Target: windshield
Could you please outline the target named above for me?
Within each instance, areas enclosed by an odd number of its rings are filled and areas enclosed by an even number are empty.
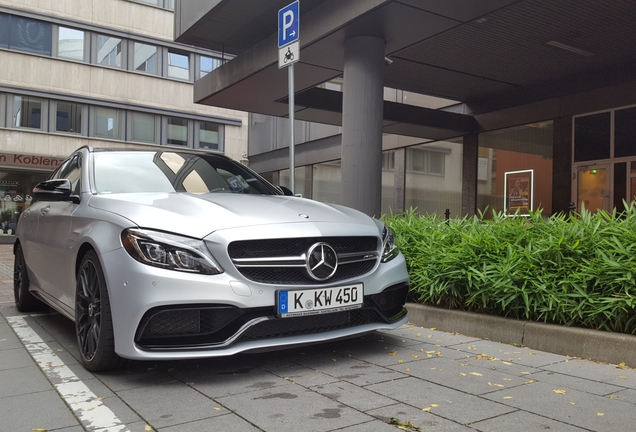
[[[95,181],[97,192],[102,194],[156,192],[185,192],[197,194],[209,193],[274,194],[278,193],[274,187],[240,164],[225,158],[213,155],[200,155],[167,151],[149,152],[134,151],[120,152],[107,152],[94,152],[94,163]]]

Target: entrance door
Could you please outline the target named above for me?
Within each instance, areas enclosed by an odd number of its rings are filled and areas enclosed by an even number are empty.
[[[587,211],[595,212],[600,209],[610,211],[609,169],[607,165],[601,165],[592,167],[581,167],[577,169],[576,184],[577,210],[580,212],[583,204]]]

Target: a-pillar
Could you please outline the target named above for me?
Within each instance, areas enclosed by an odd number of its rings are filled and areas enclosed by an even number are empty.
[[[383,85],[383,78],[385,41],[381,38],[369,36],[357,36],[344,41],[344,77],[342,131],[342,204],[357,209],[370,216],[379,216],[381,208],[382,162]]]

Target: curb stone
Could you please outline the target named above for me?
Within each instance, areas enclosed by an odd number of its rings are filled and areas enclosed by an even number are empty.
[[[471,312],[452,310],[408,302],[409,322],[415,325],[428,328],[434,327],[438,330],[459,333],[464,335],[488,339],[492,341],[511,344],[520,344],[536,350],[616,364],[624,363],[632,367],[636,367],[636,336],[622,333],[614,333],[597,330],[518,320]]]

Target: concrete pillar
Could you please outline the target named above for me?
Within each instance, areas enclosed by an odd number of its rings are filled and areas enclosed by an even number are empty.
[[[556,213],[560,212],[567,213],[570,202],[576,200],[572,195],[572,116],[563,116],[555,119],[553,123],[553,158],[552,187],[552,213]]]
[[[463,136],[463,156],[462,189],[462,216],[472,217],[476,214],[477,200],[477,180],[478,158],[478,133]]]
[[[381,38],[369,36],[357,36],[344,41],[344,77],[342,131],[342,203],[372,216],[380,216],[381,207],[382,124],[383,120],[383,78],[385,41]]]

